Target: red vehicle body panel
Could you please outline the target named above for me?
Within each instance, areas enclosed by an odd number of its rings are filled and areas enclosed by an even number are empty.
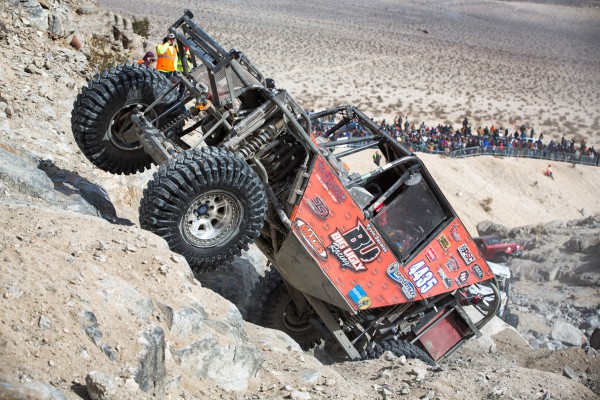
[[[351,197],[323,157],[318,156],[302,200],[292,215],[293,232],[354,310],[379,307],[420,300],[475,283],[491,279],[493,274],[480,254],[458,216],[439,234],[415,256],[402,266],[375,226],[365,218],[363,212]]]

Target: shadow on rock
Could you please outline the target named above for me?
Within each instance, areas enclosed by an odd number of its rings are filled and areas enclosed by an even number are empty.
[[[201,282],[202,286],[215,292],[235,304],[244,318],[247,319],[247,315],[248,307],[253,306],[252,291],[260,276],[264,274],[267,267],[266,259],[253,244],[248,251],[244,251],[241,257],[237,258],[230,264],[221,266],[217,270],[203,273],[195,272],[195,278]]]
[[[76,172],[63,169],[55,165],[52,161],[46,160],[42,160],[39,164],[39,169],[45,172],[54,184],[55,190],[70,198],[78,196],[97,210],[102,218],[114,224],[133,226],[134,224],[128,219],[118,217],[115,209],[106,191],[101,187],[82,177]]]

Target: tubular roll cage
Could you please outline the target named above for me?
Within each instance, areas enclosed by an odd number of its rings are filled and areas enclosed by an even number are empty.
[[[388,133],[378,127],[375,122],[354,106],[341,106],[315,113],[308,114],[288,92],[267,87],[265,77],[242,52],[234,50],[227,51],[192,21],[193,15],[188,9],[181,18],[167,30],[177,38],[179,59],[187,61],[189,51],[189,62],[182,62],[182,72],[175,71],[178,81],[143,111],[139,109],[133,119],[140,129],[140,141],[156,161],[161,163],[173,155],[173,145],[168,136],[156,129],[157,122],[181,105],[177,103],[150,121],[151,112],[174,90],[184,87],[182,103],[186,104],[193,100],[202,105],[216,122],[193,147],[198,146],[219,127],[224,127],[231,137],[222,145],[235,151],[243,140],[262,127],[278,113],[282,114],[279,123],[291,133],[306,150],[306,157],[297,172],[287,199],[285,210],[278,206],[276,211],[279,220],[285,227],[273,224],[273,228],[291,230],[290,214],[293,208],[300,200],[308,182],[308,170],[310,161],[317,155],[322,155],[342,179],[344,186],[348,189],[359,186],[385,172],[400,167],[400,172],[414,172],[425,166],[412,152]],[[324,302],[306,294],[306,299],[319,316],[328,330],[353,360],[361,357],[355,346],[362,335],[351,341],[342,330]],[[363,175],[354,174],[348,177],[341,160],[345,156],[376,147],[382,151],[387,163],[371,172]],[[249,91],[258,91],[266,101],[246,114],[238,108],[235,100]],[[312,122],[331,115],[341,115],[341,120],[323,134],[323,138],[314,138],[311,134]],[[363,137],[337,141],[325,141],[332,135],[348,130],[352,122],[358,124],[368,135]],[[279,202],[269,185],[266,170],[256,155],[249,158],[263,181],[270,200],[277,206]],[[379,325],[385,318],[403,315],[408,304],[400,304],[390,308],[366,327],[365,334]],[[444,316],[451,312],[464,313],[457,299],[460,293],[453,293],[440,299],[434,305],[449,306]],[[480,336],[479,330],[496,312],[491,312],[480,321],[469,324],[472,334],[463,340],[475,335]],[[445,207],[452,208],[432,179],[429,185]],[[207,83],[197,80],[194,71],[206,68]],[[412,314],[433,307],[429,301],[423,300]],[[356,148],[334,153],[335,147],[357,144]],[[413,344],[432,327],[428,327],[412,339]],[[219,90],[219,82],[223,81],[223,73],[225,78],[225,90]],[[459,348],[459,342],[444,358]],[[184,134],[196,128],[197,124],[185,130]],[[362,209],[367,215],[373,209]],[[493,291],[499,296],[496,287],[492,284]],[[270,246],[277,249],[275,240]],[[235,78],[242,84],[235,86]],[[292,289],[291,295],[296,297]]]

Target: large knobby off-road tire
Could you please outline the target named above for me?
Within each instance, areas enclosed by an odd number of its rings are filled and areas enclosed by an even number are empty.
[[[126,64],[114,67],[97,75],[84,87],[74,102],[71,119],[72,129],[76,142],[83,153],[94,165],[103,170],[115,174],[130,174],[143,171],[153,163],[152,159],[144,150],[140,142],[130,137],[127,133],[134,126],[131,120],[131,116],[136,106],[141,105],[143,110],[172,87],[171,82],[162,74],[143,65]],[[173,91],[147,115],[151,120],[177,103],[177,90]],[[159,128],[169,124],[184,109],[177,107],[174,111],[157,123]]]
[[[279,330],[285,332],[301,346],[303,350],[308,350],[321,341],[321,334],[312,325],[307,316],[299,315],[296,305],[292,300],[289,294],[281,276],[277,270],[272,269],[267,271],[264,277],[260,277],[252,292],[251,297],[254,303],[248,317],[250,321],[262,326]]]
[[[417,346],[408,342],[400,340],[387,339],[377,343],[373,343],[362,355],[364,359],[378,359],[386,350],[397,356],[401,356],[403,355],[407,358],[412,359],[418,359],[429,365],[436,365],[435,361],[423,350]]]
[[[264,223],[266,203],[266,197],[262,182],[252,168],[245,162],[234,154],[221,148],[205,147],[184,152],[160,166],[144,191],[139,211],[141,227],[157,234],[165,239],[172,250],[184,256],[194,271],[203,272],[212,270],[231,261],[257,237]]]

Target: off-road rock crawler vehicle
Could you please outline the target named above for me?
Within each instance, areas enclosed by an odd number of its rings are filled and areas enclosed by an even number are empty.
[[[130,174],[145,170],[153,163],[161,165],[145,189],[139,210],[141,227],[162,236],[173,250],[185,256],[194,271],[207,272],[228,262],[254,242],[269,260],[272,268],[256,287],[252,320],[286,331],[306,348],[321,340],[342,348],[350,359],[377,357],[387,350],[433,363],[448,356],[495,315],[499,298],[493,275],[456,214],[420,160],[355,107],[346,106],[309,114],[284,90],[277,89],[240,51],[227,51],[195,24],[188,10],[169,30],[177,39],[179,59],[185,59],[184,47],[189,48],[189,55],[175,85],[158,72],[140,65],[119,65],[94,77],[77,97],[72,114],[72,131],[82,152],[95,166],[115,174]],[[385,164],[367,173],[351,172],[341,159],[355,153],[373,151],[376,147],[386,159]],[[465,306],[477,303],[482,297],[469,295],[467,287],[486,280],[493,289],[477,318],[468,317]],[[312,133],[311,124],[331,115],[340,120],[319,138]],[[331,141],[351,126],[360,129],[363,137]]]

